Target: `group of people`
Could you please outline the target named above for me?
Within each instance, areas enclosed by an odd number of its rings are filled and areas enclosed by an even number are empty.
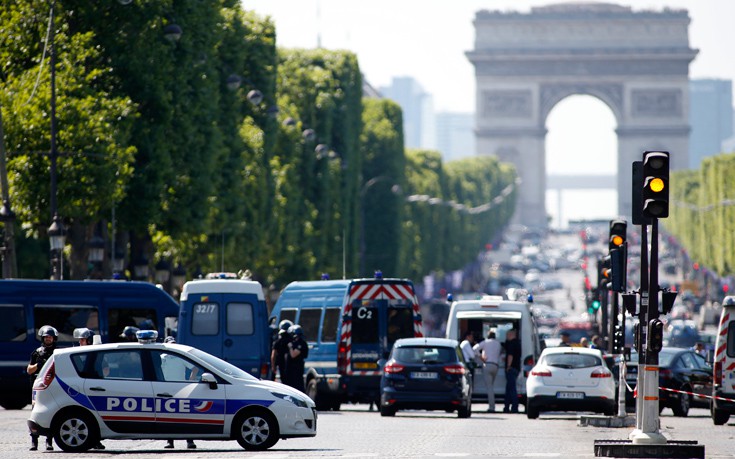
[[[563,347],[570,347],[574,346],[583,347],[587,347],[592,349],[596,349],[600,350],[605,355],[605,347],[604,342],[602,337],[598,335],[594,335],[591,339],[584,337],[581,338],[579,344],[573,344],[569,333],[563,330],[560,334],[560,342],[558,346]]]
[[[518,413],[518,406],[517,379],[521,369],[521,345],[516,329],[509,329],[506,333],[506,339],[504,343],[500,343],[496,338],[495,330],[489,330],[486,338],[478,343],[473,331],[467,331],[460,347],[467,362],[475,362],[482,371],[486,387],[488,399],[488,413],[495,413],[495,396],[494,385],[499,369],[503,366],[506,378],[506,384],[504,398],[504,413]]]
[[[280,378],[281,382],[302,392],[305,392],[303,373],[304,374],[305,360],[308,356],[308,345],[304,338],[303,329],[299,324],[294,325],[290,320],[282,320],[279,325],[278,334],[272,345],[271,359],[272,379],[275,380],[277,373]]]

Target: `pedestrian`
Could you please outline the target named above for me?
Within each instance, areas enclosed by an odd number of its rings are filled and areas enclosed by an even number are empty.
[[[279,325],[278,334],[272,345],[271,360],[272,380],[276,381],[276,373],[280,378],[281,382],[285,383],[286,375],[286,363],[288,351],[288,344],[292,341],[293,337],[288,331],[294,324],[289,320],[282,320]]]
[[[170,354],[163,354],[161,358],[161,368],[166,380],[176,381],[189,380],[196,380],[196,375],[198,371],[197,367],[193,367],[187,378],[187,368],[184,362],[184,360],[177,356]],[[192,439],[186,439],[187,445],[187,449],[196,449],[196,445]],[[176,340],[173,336],[169,336],[164,339],[164,344],[175,344]],[[168,439],[164,449],[170,449],[174,448],[174,439]]]
[[[690,349],[692,350],[698,354],[705,358],[707,358],[707,351],[703,342],[699,341],[695,343],[695,345]]]
[[[53,326],[45,325],[39,329],[38,334],[42,343],[38,348],[31,353],[29,364],[27,366],[27,374],[29,374],[32,388],[40,371],[48,360],[53,355],[58,339],[58,332]],[[35,452],[38,448],[38,434],[31,432],[31,445],[30,450]],[[46,450],[50,451],[54,450],[51,437],[47,435],[46,440]]]
[[[518,376],[521,370],[521,346],[518,338],[516,329],[509,329],[506,335],[505,349],[506,353],[505,371],[506,379],[506,387],[504,397],[504,413],[518,413],[518,396],[516,384]]]
[[[472,362],[476,362],[476,355],[473,347],[476,343],[475,337],[473,331],[467,330],[464,335],[465,339],[460,343],[460,348],[462,351],[465,361],[469,364]]]
[[[500,363],[502,347],[499,341],[497,341],[495,332],[491,330],[487,333],[487,338],[478,344],[477,347],[480,352],[480,357],[483,363],[482,371],[485,382],[488,400],[488,413],[495,413],[495,393],[494,386]]]
[[[584,347],[585,348],[589,347],[589,341],[587,337],[582,337],[579,343],[580,347]]]
[[[137,342],[137,338],[136,334],[140,329],[134,326],[126,326],[123,330],[119,337],[125,341],[130,342]]]
[[[570,336],[569,332],[563,331],[560,334],[561,341],[558,346],[561,347],[571,347]]]
[[[92,345],[94,341],[93,338],[95,336],[95,332],[89,328],[83,327],[85,328],[78,328],[74,329],[73,333],[73,337],[78,340],[79,346],[87,346]],[[99,440],[96,445],[91,448],[94,449],[102,450],[106,449],[104,445]]]
[[[602,339],[602,337],[598,335],[594,335],[592,338],[591,342],[589,347],[593,349],[597,349],[604,353],[604,347]]]
[[[289,332],[293,337],[291,342],[288,343],[288,353],[286,361],[286,368],[287,380],[286,384],[302,392],[305,392],[303,375],[305,364],[305,360],[308,356],[308,345],[303,338],[303,331],[300,325],[297,324],[290,327]]]

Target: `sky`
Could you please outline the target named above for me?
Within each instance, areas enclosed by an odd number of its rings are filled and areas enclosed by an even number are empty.
[[[563,2],[531,0],[369,0],[242,0],[243,8],[274,19],[278,46],[288,48],[309,48],[346,49],[355,53],[365,78],[374,87],[389,86],[393,77],[410,76],[417,80],[426,92],[432,95],[435,111],[473,112],[475,101],[474,69],[464,54],[474,48],[474,27],[472,22],[477,10],[492,10],[529,12],[531,7]],[[547,174],[571,174],[587,172],[593,168],[597,174],[615,174],[617,167],[615,157],[617,146],[614,115],[602,102],[589,96],[573,96],[559,103],[547,118]],[[689,28],[690,47],[700,51],[690,66],[690,78],[735,79],[735,0],[628,0],[607,2],[632,7],[634,11],[647,10],[661,11],[665,8],[688,10],[691,21]],[[585,217],[572,214],[589,208],[583,203],[584,198],[594,201],[596,213],[589,218],[614,218],[617,214],[614,193],[607,193],[609,200],[595,193],[565,192],[564,196],[577,195],[578,203],[571,203],[571,198],[564,198],[565,219]],[[547,197],[547,210],[558,219],[556,193],[553,197]]]

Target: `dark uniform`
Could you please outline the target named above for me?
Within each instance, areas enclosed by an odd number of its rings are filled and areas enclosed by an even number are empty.
[[[285,330],[280,329],[278,335],[272,346],[273,364],[272,374],[274,381],[276,376],[276,371],[280,376],[281,382],[286,383],[286,373],[287,375],[286,367],[287,355],[289,351],[288,345],[292,340],[292,335]]]
[[[305,360],[308,356],[308,344],[303,338],[303,332],[300,326],[296,325],[292,329],[293,338],[288,347],[289,351],[286,361],[286,368],[287,380],[286,384],[302,392],[305,392],[304,381],[304,374]],[[294,351],[299,351],[295,357],[292,353]]]
[[[53,327],[47,325],[40,328],[38,334],[43,344],[31,353],[30,360],[27,371],[30,376],[31,388],[33,386],[41,370],[45,364],[51,357],[55,349],[58,336],[57,330]],[[30,450],[37,450],[38,444],[38,433],[30,433],[32,442]],[[51,437],[46,437],[46,450],[53,450],[53,446],[51,441]],[[52,337],[50,341],[45,338]],[[30,368],[35,365],[33,369]]]

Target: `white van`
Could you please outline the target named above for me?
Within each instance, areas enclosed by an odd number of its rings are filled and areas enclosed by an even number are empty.
[[[493,296],[487,295],[478,299],[453,301],[448,318],[446,337],[454,340],[462,341],[467,330],[472,331],[478,339],[484,339],[490,330],[495,331],[497,340],[504,344],[507,331],[513,328],[518,329],[518,336],[521,342],[522,360],[522,371],[517,380],[517,391],[519,395],[519,403],[526,405],[526,380],[527,374],[535,363],[543,348],[531,310],[531,303],[516,301],[505,300],[500,296]],[[484,378],[481,371],[474,371],[473,401],[487,401],[487,393]],[[496,402],[504,399],[505,388],[505,372],[502,365],[496,377],[494,386]]]
[[[711,415],[715,425],[723,425],[727,423],[731,414],[735,414],[735,390],[735,296],[728,296],[723,299],[722,309],[716,341],[713,365],[713,398],[711,406]]]

